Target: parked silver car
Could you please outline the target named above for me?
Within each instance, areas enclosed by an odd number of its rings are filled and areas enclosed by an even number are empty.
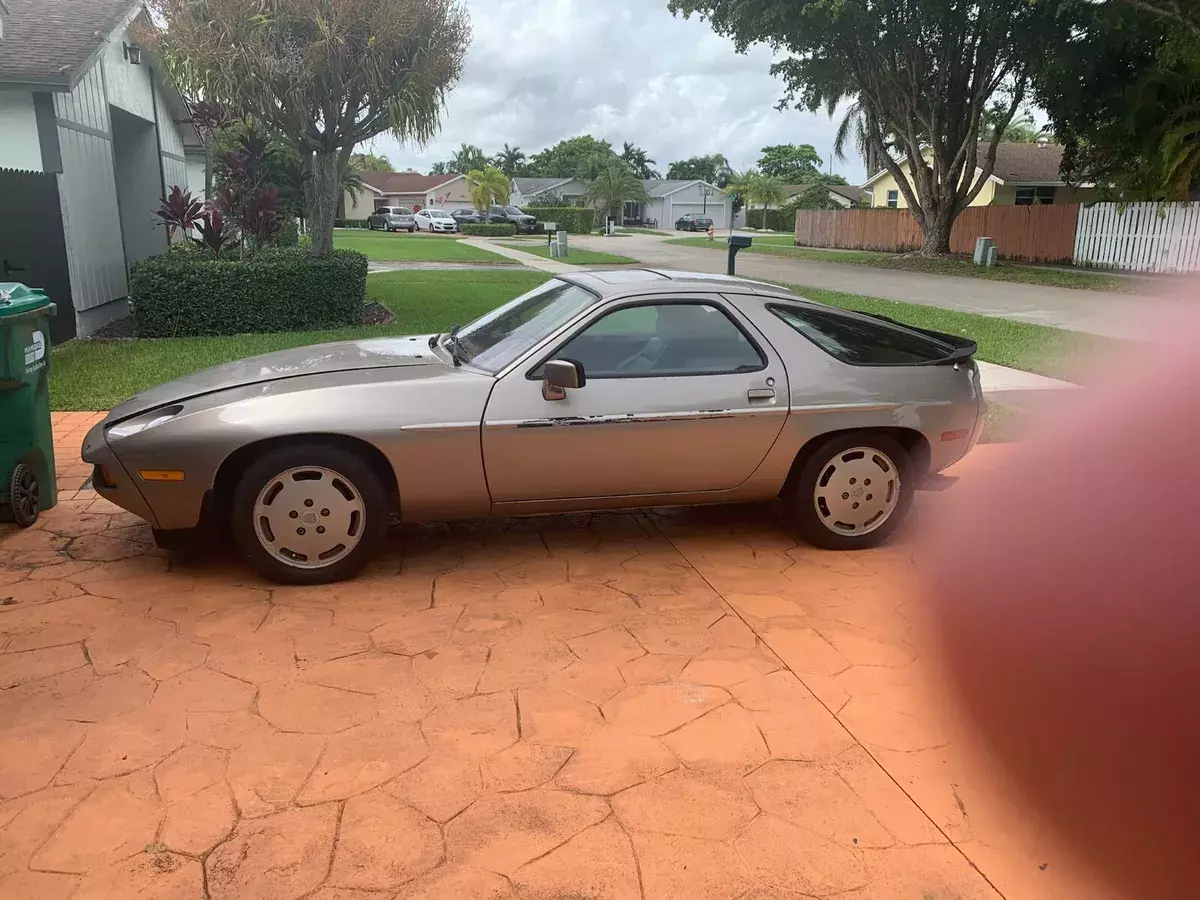
[[[409,207],[378,207],[367,220],[369,229],[374,230],[378,229],[390,232],[404,230],[410,232],[416,231],[416,223],[414,213]]]
[[[204,522],[230,528],[241,551],[268,577],[284,582],[318,583],[349,577],[376,552],[391,522],[760,500],[782,497],[801,535],[822,548],[849,549],[878,545],[902,522],[916,484],[967,454],[980,434],[982,401],[972,341],[814,304],[781,287],[722,276],[624,269],[583,271],[553,279],[461,328],[437,335],[371,339],[297,348],[224,365],[156,387],[118,406],[86,436],[82,457],[94,465],[93,484],[100,494],[151,522],[160,543],[171,547]]]

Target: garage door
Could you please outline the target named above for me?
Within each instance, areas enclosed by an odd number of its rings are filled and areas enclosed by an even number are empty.
[[[706,205],[700,202],[692,203],[684,203],[676,202],[672,204],[672,211],[673,219],[676,220],[686,214],[691,213],[698,215],[706,215],[712,218],[716,228],[721,229],[728,227],[725,216],[725,206],[721,198],[717,198],[717,202],[710,202]]]

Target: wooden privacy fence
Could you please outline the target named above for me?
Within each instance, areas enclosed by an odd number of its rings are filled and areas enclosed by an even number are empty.
[[[1075,239],[1074,260],[1077,265],[1122,269],[1135,271],[1171,273],[1200,271],[1200,203],[1141,203],[1124,205],[1103,203],[1081,208]]]
[[[1075,204],[1024,206],[985,206],[968,208],[956,220],[951,233],[951,253],[972,255],[977,237],[993,237],[1001,258],[1038,262],[1071,262],[1074,253],[1076,229],[1080,208]],[[795,236],[798,245],[804,246],[901,252],[918,249],[922,242],[920,229],[908,209],[874,209],[797,211]]]

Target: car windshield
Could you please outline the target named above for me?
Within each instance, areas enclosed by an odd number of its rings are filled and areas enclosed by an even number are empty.
[[[398,208],[393,208],[392,213],[395,215],[412,215],[412,211],[410,209],[401,207],[396,207]]]
[[[462,360],[490,372],[498,372],[580,313],[598,302],[597,296],[575,285],[555,278],[531,291],[488,313],[458,331],[456,335]]]
[[[450,217],[445,211],[438,209],[433,210],[426,210],[425,212],[428,217],[433,218],[448,218]]]
[[[504,208],[505,212],[512,215],[524,215],[523,211],[516,207],[510,206]]]

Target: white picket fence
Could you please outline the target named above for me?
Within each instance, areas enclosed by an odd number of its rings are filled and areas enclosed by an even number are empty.
[[[1080,206],[1075,240],[1073,261],[1076,265],[1149,272],[1172,273],[1200,271],[1200,202],[1168,203],[1145,203],[1130,204],[1102,203]]]

